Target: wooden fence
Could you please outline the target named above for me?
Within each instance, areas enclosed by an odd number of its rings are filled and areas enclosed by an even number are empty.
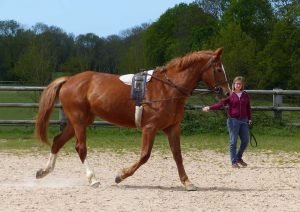
[[[286,107],[282,106],[283,104],[283,100],[282,95],[300,95],[300,90],[288,90],[275,89],[271,90],[246,90],[250,94],[262,94],[273,95],[273,106],[253,106],[250,108],[254,111],[273,111],[275,118],[281,119],[282,115],[282,111],[300,111],[300,107]],[[41,91],[46,87],[28,86],[0,86],[0,91]],[[0,107],[7,107],[5,108],[11,107],[32,108],[36,108],[40,105],[37,103],[0,103]],[[32,125],[36,122],[33,120],[0,120],[0,125]],[[55,105],[55,107],[59,108],[59,120],[50,120],[50,125],[60,125],[61,127],[65,124],[66,120],[64,113],[60,104]],[[191,110],[200,110],[204,106],[198,105],[190,105],[185,108]],[[95,121],[93,125],[100,126],[110,126],[112,125],[104,121]],[[192,92],[195,94],[207,93],[209,91],[206,89],[196,89]]]

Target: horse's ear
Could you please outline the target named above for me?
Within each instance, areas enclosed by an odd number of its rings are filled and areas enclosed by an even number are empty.
[[[219,59],[222,53],[224,48],[218,48],[215,52],[216,58]]]

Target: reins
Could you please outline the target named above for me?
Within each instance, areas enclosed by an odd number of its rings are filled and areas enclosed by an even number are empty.
[[[178,99],[176,100],[186,98],[186,96],[180,96],[178,97],[172,97],[164,99],[155,100],[147,101],[142,101],[142,104],[148,104],[160,102],[173,100]]]
[[[176,99],[180,99],[188,97],[191,94],[187,93],[189,92],[183,91],[187,89],[181,87],[177,85],[172,81],[169,79],[166,73],[164,75],[166,79],[166,80],[160,78],[152,74],[150,74],[146,72],[144,72],[145,74],[150,76],[155,79],[174,88],[178,91],[184,95],[182,96],[176,97],[172,97],[164,99],[155,100],[147,101],[143,101],[142,104],[149,104],[159,102],[168,101]]]
[[[152,74],[152,75],[147,73],[147,75],[148,75],[159,81],[164,83],[174,88],[175,88],[181,93],[186,96],[187,96],[191,95],[187,92],[183,90],[187,90],[186,89],[177,85],[172,81],[169,79],[166,73],[164,75],[166,79],[167,80],[164,80],[160,78],[159,78]]]
[[[256,138],[253,133],[251,129],[252,129],[253,126],[251,125],[249,126],[250,136],[250,145],[253,147],[257,147],[258,145],[257,139]],[[254,140],[255,144],[254,146],[252,143],[252,138]]]

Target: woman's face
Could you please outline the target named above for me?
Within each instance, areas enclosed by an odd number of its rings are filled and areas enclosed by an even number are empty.
[[[234,88],[236,92],[240,92],[242,88],[242,81],[238,80],[234,83]]]

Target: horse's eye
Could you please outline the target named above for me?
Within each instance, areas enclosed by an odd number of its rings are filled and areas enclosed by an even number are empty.
[[[218,73],[219,72],[222,72],[222,68],[217,68]]]

